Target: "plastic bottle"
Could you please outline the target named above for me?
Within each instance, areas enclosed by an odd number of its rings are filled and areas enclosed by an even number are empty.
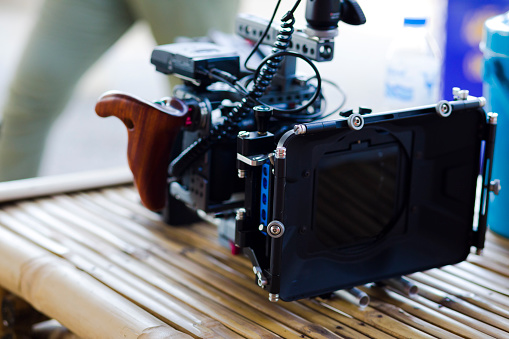
[[[426,25],[426,19],[422,18],[405,18],[403,28],[390,45],[387,55],[387,63],[385,83],[385,103],[386,109],[398,109],[424,105],[438,102],[440,90],[441,65],[442,59],[436,43],[428,33]]]

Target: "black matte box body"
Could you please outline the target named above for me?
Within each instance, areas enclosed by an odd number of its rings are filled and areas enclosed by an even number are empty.
[[[430,108],[428,113],[396,119],[387,114],[388,119],[370,123],[367,117],[363,130],[353,131],[344,126],[332,131],[301,135],[289,132],[280,140],[279,145],[286,147],[286,175],[284,195],[283,223],[286,227],[282,248],[280,297],[286,301],[319,295],[341,289],[459,262],[465,259],[472,245],[474,210],[477,180],[480,170],[480,157],[483,134],[486,126],[486,117],[483,109],[471,109],[455,111],[447,118],[440,117]],[[331,248],[320,247],[313,220],[316,209],[315,203],[318,165],[323,157],[339,157],[370,149],[375,149],[396,144],[399,149],[398,174],[396,182],[396,204],[392,219],[381,235],[370,241],[356,245]],[[354,190],[357,183],[361,185],[362,178],[351,177],[349,189]]]

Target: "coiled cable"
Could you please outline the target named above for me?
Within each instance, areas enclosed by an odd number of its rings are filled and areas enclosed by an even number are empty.
[[[283,16],[280,30],[272,49],[272,54],[278,54],[266,61],[257,76],[254,86],[245,97],[241,100],[240,104],[229,112],[223,124],[215,125],[210,131],[209,135],[196,140],[177,156],[171,163],[169,169],[170,175],[176,177],[180,177],[183,173],[193,162],[210,149],[212,145],[224,138],[235,136],[238,132],[238,125],[242,120],[246,118],[256,104],[258,100],[265,92],[270,85],[275,75],[281,66],[284,56],[277,53],[286,52],[290,45],[295,23],[294,12],[297,8],[301,0],[297,0],[293,8]]]

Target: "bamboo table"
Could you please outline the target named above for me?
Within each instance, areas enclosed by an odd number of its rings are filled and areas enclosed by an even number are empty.
[[[327,300],[317,298],[288,303],[284,302],[270,303],[265,292],[253,283],[254,277],[248,260],[242,256],[235,256],[218,244],[214,226],[202,223],[186,227],[170,227],[161,222],[159,216],[142,207],[131,184],[117,186],[130,180],[127,175],[112,175],[109,183],[84,181],[83,177],[75,177],[83,185],[59,187],[57,177],[48,188],[42,183],[37,190],[30,192],[23,188],[0,184],[0,271],[0,286],[29,302],[37,310],[58,321],[82,338],[175,338],[198,337],[254,338],[258,337],[313,338],[509,338],[509,241],[488,233],[486,250],[482,256],[471,254],[466,262],[409,276],[419,287],[419,295],[408,297],[394,290],[375,287],[360,287],[372,298],[369,306],[362,308],[345,300],[339,295]],[[66,187],[78,192],[65,193]],[[30,198],[31,193],[42,197]],[[67,178],[60,181],[76,182]]]

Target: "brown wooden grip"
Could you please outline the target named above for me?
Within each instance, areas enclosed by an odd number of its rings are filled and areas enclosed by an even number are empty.
[[[128,148],[127,153],[129,165],[134,177],[134,182],[138,190],[143,205],[149,209],[155,211],[161,210],[165,205],[168,187],[167,180],[168,175],[167,171],[170,159],[170,155],[176,136],[185,123],[187,118],[188,107],[183,101],[172,98],[169,106],[155,104],[124,93],[116,92],[106,92],[98,101],[95,108],[97,114],[102,117],[115,116],[124,123],[128,131]]]

